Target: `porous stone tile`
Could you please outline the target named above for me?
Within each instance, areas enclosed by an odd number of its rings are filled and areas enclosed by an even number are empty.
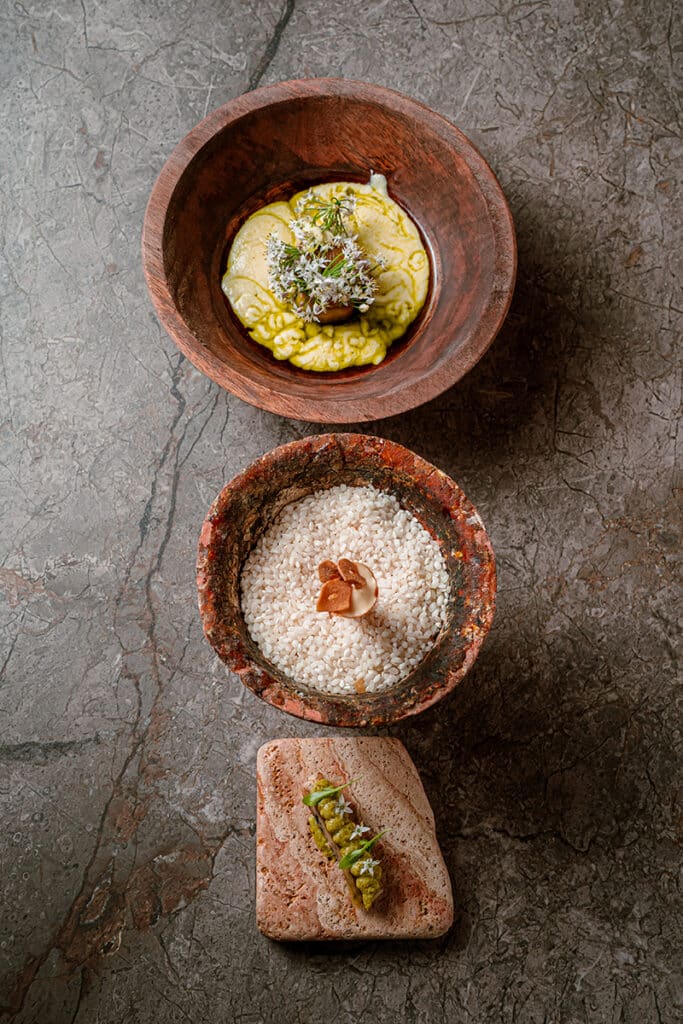
[[[279,739],[262,746],[257,757],[256,873],[256,918],[259,929],[269,938],[290,941],[439,938],[453,923],[453,904],[450,879],[438,845],[433,815],[414,764],[399,740],[380,737],[345,738]],[[308,820],[311,813],[301,798],[314,779],[323,776],[334,784],[354,780],[348,793],[360,821],[371,824],[372,834],[388,828],[377,856],[383,868],[383,893],[369,912],[355,906],[350,898],[346,878],[335,861],[326,860],[309,835]]]

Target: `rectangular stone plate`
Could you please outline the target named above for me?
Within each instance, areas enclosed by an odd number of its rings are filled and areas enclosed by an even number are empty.
[[[393,738],[362,737],[344,738],[333,737],[314,739],[280,739],[260,747],[257,759],[257,831],[256,910],[258,928],[269,938],[288,941],[321,940],[434,938],[446,933],[453,921],[453,904],[450,880],[436,838],[433,814],[414,764],[401,743]],[[368,913],[353,905],[344,875],[335,862],[327,860],[313,842],[307,827],[310,810],[301,802],[305,790],[320,774],[337,784],[357,778],[349,792],[350,799],[373,833],[390,828],[377,846],[383,869],[384,895]]]

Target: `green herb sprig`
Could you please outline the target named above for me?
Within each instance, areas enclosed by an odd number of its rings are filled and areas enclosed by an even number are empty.
[[[364,854],[370,850],[373,846],[388,830],[386,829],[381,832],[371,839],[366,841],[358,848],[346,854],[339,862],[339,866],[342,870],[346,870],[362,858]]]
[[[348,234],[344,223],[344,217],[349,215],[353,209],[353,203],[351,198],[330,196],[328,200],[313,194],[307,193],[298,205],[297,212],[307,217],[313,225],[335,236]]]
[[[321,196],[309,191],[296,203],[296,218],[289,223],[294,242],[286,242],[273,231],[267,238],[266,251],[270,286],[275,296],[306,322],[325,322],[324,317],[329,310],[337,310],[349,315],[367,313],[374,300],[377,290],[376,272],[384,265],[378,256],[372,261],[344,222],[354,211],[355,197],[352,191],[340,196]]]
[[[299,258],[301,254],[299,249],[294,245],[283,241],[281,244],[281,260],[283,265],[290,266]]]
[[[322,276],[328,278],[336,278],[341,276],[346,269],[353,269],[353,261],[348,259],[341,253],[338,253],[332,260],[322,271]]]
[[[302,801],[306,806],[315,807],[323,800],[335,795],[359,779],[353,779],[337,787],[328,787],[324,789],[304,794]]]

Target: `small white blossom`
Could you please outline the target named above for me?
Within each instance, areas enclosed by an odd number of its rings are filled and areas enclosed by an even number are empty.
[[[364,834],[370,832],[370,828],[361,824],[357,824],[354,828],[350,836],[350,840],[362,838]]]
[[[369,858],[361,860],[360,865],[360,875],[369,875],[374,876],[374,869],[379,866],[379,861]]]
[[[352,808],[346,801],[342,794],[338,798],[334,808],[335,815],[344,817],[342,816],[352,815]]]
[[[384,264],[380,257],[373,264],[358,243],[357,237],[348,232],[342,219],[353,211],[354,197],[327,201],[308,192],[297,205],[298,218],[289,224],[295,244],[288,244],[272,232],[267,239],[266,250],[270,286],[276,298],[288,305],[305,321],[314,321],[327,310],[336,307],[352,306],[365,314],[374,300],[377,286],[372,273]]]

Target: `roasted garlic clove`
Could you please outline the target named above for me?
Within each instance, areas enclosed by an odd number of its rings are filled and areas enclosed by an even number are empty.
[[[350,610],[338,613],[345,617],[358,618],[363,616],[372,610],[378,598],[378,586],[374,575],[370,569],[362,563],[355,563],[359,575],[363,581],[363,585],[359,587],[353,586],[351,592]]]
[[[364,577],[359,573],[358,564],[346,558],[341,558],[338,563],[338,572],[342,579],[350,583],[355,587],[363,587],[365,582]]]
[[[324,583],[328,582],[329,580],[342,578],[337,566],[332,560],[325,560],[318,565],[318,575],[321,582]]]
[[[330,560],[322,561],[318,567],[318,575],[323,584],[318,597],[316,608],[317,612],[328,612],[354,618],[358,618],[368,613],[374,605],[378,596],[378,585],[372,572],[366,565],[342,557],[337,564]]]
[[[324,583],[321,589],[316,606],[316,612],[329,612],[339,614],[344,614],[352,610],[352,595],[354,591],[350,584],[340,579],[330,579]]]

